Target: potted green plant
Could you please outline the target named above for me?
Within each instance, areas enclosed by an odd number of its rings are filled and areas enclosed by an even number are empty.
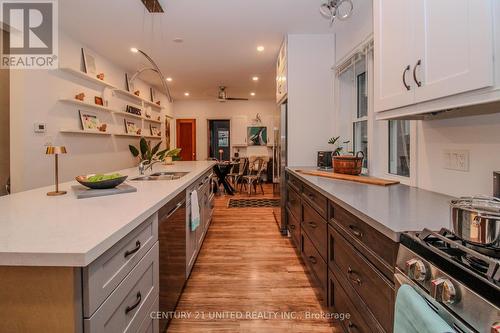
[[[345,141],[341,143],[343,144],[341,145],[337,145],[337,146],[333,152],[333,156],[337,156],[341,155],[342,152],[344,147],[343,146],[343,145],[347,145],[350,141]],[[340,138],[340,136],[336,136],[338,137],[333,137],[329,139],[328,143],[335,146]]]
[[[140,162],[139,167],[140,173],[143,174],[148,168],[152,170],[153,165],[160,162],[164,161],[166,157],[173,157],[178,156],[181,150],[180,148],[172,149],[173,150],[165,149],[160,151],[161,141],[153,147],[151,146],[151,142],[146,140],[145,138],[141,138],[139,144],[139,148],[129,144],[129,149],[131,153],[134,157],[139,157]]]

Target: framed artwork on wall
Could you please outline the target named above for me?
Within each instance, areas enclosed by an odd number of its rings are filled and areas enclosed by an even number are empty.
[[[95,56],[88,51],[83,48],[81,48],[82,55],[83,61],[83,65],[85,73],[90,74],[96,74],[97,70],[96,67],[96,63]]]
[[[267,127],[259,126],[252,126],[247,128],[247,142],[249,146],[263,146],[267,145]]]

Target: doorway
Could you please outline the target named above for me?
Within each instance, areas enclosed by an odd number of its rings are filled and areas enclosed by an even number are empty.
[[[10,130],[9,122],[10,114],[10,71],[7,69],[0,69],[0,92],[1,90],[0,99],[0,196],[7,195],[10,191]],[[2,35],[2,40],[8,40],[9,36],[8,32],[0,28],[0,32]]]
[[[230,158],[230,120],[208,120],[208,153],[209,157],[214,158],[221,160],[228,161]]]
[[[176,119],[176,143],[178,148],[181,148],[180,156],[183,161],[192,161],[196,160],[196,119]]]

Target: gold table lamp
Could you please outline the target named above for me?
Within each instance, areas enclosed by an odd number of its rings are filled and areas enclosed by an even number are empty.
[[[61,154],[66,154],[67,152],[65,147],[63,146],[47,146],[46,151],[46,155],[55,155],[55,191],[46,193],[49,196],[56,196],[63,195],[67,193],[66,191],[59,191],[58,176],[58,155]]]

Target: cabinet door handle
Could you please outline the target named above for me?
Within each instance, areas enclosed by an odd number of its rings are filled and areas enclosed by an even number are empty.
[[[352,267],[348,267],[348,271],[347,271],[349,279],[359,285],[361,285],[362,281],[358,278],[354,276],[355,274],[355,272],[350,268]]]
[[[418,87],[421,87],[422,86],[422,82],[417,79],[416,71],[417,69],[421,64],[421,60],[419,59],[416,64],[413,70],[413,76],[414,80]]]
[[[363,237],[363,233],[357,229],[354,225],[349,225],[349,229],[352,231],[350,232],[356,236],[356,237],[361,238]]]
[[[127,250],[124,254],[125,259],[126,258],[131,255],[137,252],[141,247],[141,243],[138,239],[136,242],[136,246],[135,248],[131,250]]]
[[[312,228],[317,228],[317,224],[316,223],[311,221],[312,222],[308,222],[309,226]]]
[[[316,258],[313,256],[309,256],[308,258],[311,263],[316,264],[317,262]]]
[[[129,306],[127,306],[125,310],[125,314],[127,314],[136,308],[141,303],[142,299],[141,293],[139,291],[136,296],[136,301],[133,305]]]
[[[404,69],[403,73],[402,78],[403,83],[405,87],[408,91],[411,89],[410,84],[409,86],[406,82],[406,73],[410,71],[410,65],[409,65]]]

